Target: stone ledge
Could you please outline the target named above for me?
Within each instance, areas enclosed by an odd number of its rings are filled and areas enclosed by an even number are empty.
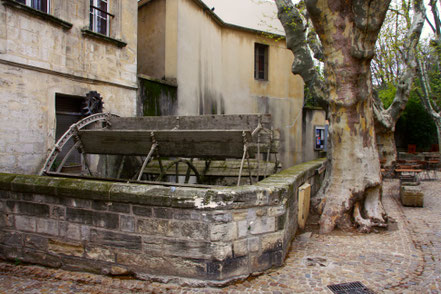
[[[5,190],[10,191],[11,189],[11,182],[16,178],[17,174],[8,174],[0,173],[0,190]]]
[[[2,0],[3,5],[13,8],[44,20],[50,22],[55,25],[62,27],[63,29],[67,30],[71,29],[73,25],[70,23],[54,16],[44,12],[40,11],[28,6],[15,1],[16,0]]]
[[[93,31],[85,28],[84,27],[81,31],[83,35],[84,36],[85,36],[93,38],[116,45],[116,46],[121,48],[126,46],[128,44],[127,43],[121,40],[113,38],[107,36]]]
[[[323,158],[291,167],[256,184],[238,187],[208,188],[183,188],[136,184],[114,183],[102,181],[62,178],[31,175],[19,175],[0,173],[0,189],[7,191],[26,193],[35,193],[61,197],[72,197],[93,200],[108,201],[178,208],[193,208],[205,210],[228,209],[237,209],[257,206],[276,205],[280,204],[289,192],[292,185],[299,185],[309,177],[313,176],[325,162]]]

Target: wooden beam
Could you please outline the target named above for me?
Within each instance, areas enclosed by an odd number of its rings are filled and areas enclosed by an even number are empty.
[[[244,132],[246,140],[251,141],[251,132],[242,130],[171,130],[163,131],[141,130],[114,130],[101,129],[97,130],[80,130],[79,135],[81,139],[85,153],[96,154],[131,155],[147,155],[152,145],[151,133],[153,132],[158,145],[158,152],[161,157],[184,157],[207,158],[242,158],[243,152]]]
[[[204,176],[215,177],[237,177],[239,173],[240,164],[240,160],[230,160],[220,161],[216,160],[210,162],[209,168]],[[259,174],[264,176],[264,171],[268,175],[273,173],[275,169],[275,162],[264,162],[260,161]],[[147,174],[157,175],[161,173],[158,161],[154,160],[144,169],[144,173]],[[205,161],[195,159],[192,163],[195,168],[202,174],[205,168]],[[187,164],[179,164],[179,176],[185,176],[187,172]],[[255,176],[257,167],[257,160],[254,159],[250,159],[251,170]],[[164,171],[166,175],[175,175],[176,173],[175,168]],[[163,166],[169,166],[174,160],[162,160]],[[189,175],[195,175],[192,171]]]
[[[111,117],[109,121],[111,124],[110,128],[114,130],[170,130],[174,129],[187,130],[199,130],[203,129],[222,130],[243,129],[253,131],[258,125],[259,121],[259,117],[264,128],[270,129],[272,124],[271,115],[269,114],[245,114],[241,115],[209,115],[187,116],[164,116],[130,117]]]

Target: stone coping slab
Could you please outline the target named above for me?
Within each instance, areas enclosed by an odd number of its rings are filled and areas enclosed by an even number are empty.
[[[228,187],[196,188],[141,184],[108,182],[104,181],[30,175],[0,173],[0,189],[3,190],[24,193],[35,193],[61,197],[74,197],[92,200],[109,201],[167,207],[204,209],[208,210],[217,209],[244,208],[254,206],[259,206],[279,204],[292,185],[300,184],[307,178],[313,175],[326,163],[325,158],[312,161],[293,166],[269,177],[253,185],[246,185],[238,187]]]

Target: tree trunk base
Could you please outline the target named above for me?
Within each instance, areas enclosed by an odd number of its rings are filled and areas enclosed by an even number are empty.
[[[343,231],[351,231],[355,229],[363,233],[369,233],[379,228],[387,228],[388,224],[388,216],[382,204],[382,193],[381,184],[366,188],[364,192],[360,192],[356,193],[348,189],[347,191],[350,195],[339,194],[339,197],[331,196],[331,187],[322,187],[323,191],[328,191],[325,193],[320,193],[320,195],[328,195],[320,199],[320,197],[313,200],[312,205],[315,210],[320,216],[320,233],[325,234],[329,233],[336,227]],[[340,203],[333,200],[340,199]],[[342,202],[341,199],[347,199]]]

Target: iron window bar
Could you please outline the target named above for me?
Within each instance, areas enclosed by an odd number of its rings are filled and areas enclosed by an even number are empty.
[[[103,13],[112,17],[115,17],[115,15],[110,13],[95,6],[91,5],[90,6],[90,7]]]

